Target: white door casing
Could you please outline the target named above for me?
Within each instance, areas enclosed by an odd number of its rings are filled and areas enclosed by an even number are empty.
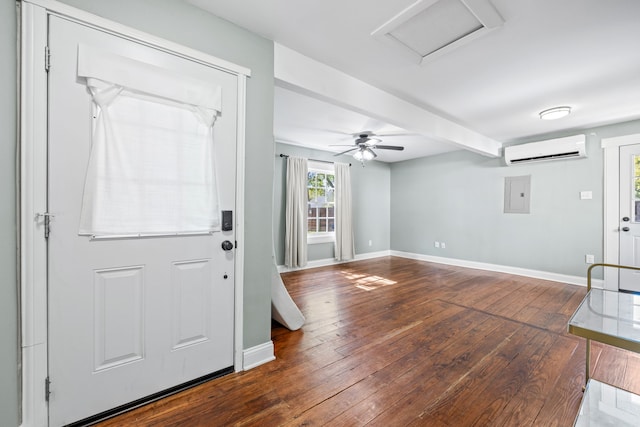
[[[635,182],[636,178],[635,167],[636,157],[640,156],[640,144],[621,146],[619,150],[619,174],[620,178],[619,201],[619,264],[627,266],[640,267],[640,201],[636,194]],[[640,292],[640,272],[626,269],[619,269],[619,290]]]
[[[212,130],[220,208],[233,211],[235,198],[236,76],[55,16],[49,18],[49,48],[57,63],[49,72],[48,210],[51,216],[51,232],[48,240],[49,340],[49,375],[51,386],[49,417],[52,425],[64,425],[233,366],[233,290],[234,270],[233,250],[224,251],[221,246],[223,240],[236,241],[232,230],[201,235],[152,237],[96,238],[79,235],[80,213],[87,169],[91,146],[93,104],[83,80],[77,78],[78,44],[120,54],[212,83],[233,94],[223,98],[221,113]]]
[[[603,167],[604,181],[604,262],[611,264],[620,264],[625,257],[620,253],[621,247],[621,229],[626,222],[621,220],[624,216],[621,207],[621,193],[626,191],[621,184],[621,151],[626,147],[640,144],[640,134],[633,134],[603,139],[601,144],[604,151]],[[619,272],[614,268],[604,268],[604,289],[617,291],[620,287]]]
[[[44,48],[47,43],[47,19],[54,14],[82,21],[88,27],[106,29],[105,33],[118,33],[130,40],[138,40],[147,45],[150,51],[153,47],[166,52],[177,52],[179,56],[223,70],[237,79],[235,93],[226,93],[238,100],[235,110],[238,119],[234,124],[238,142],[233,163],[237,189],[234,215],[235,239],[238,243],[232,268],[236,271],[231,304],[232,315],[235,319],[235,329],[232,334],[231,364],[238,370],[242,369],[242,302],[243,226],[244,94],[248,70],[192,50],[119,25],[56,2],[45,0],[33,0],[22,3],[21,116],[21,192],[21,292],[23,384],[23,426],[46,425],[48,416],[44,385],[48,373],[47,366],[47,323],[46,242],[43,236],[43,219],[39,214],[47,211],[46,150],[47,116],[46,105],[47,77],[44,71]],[[172,263],[174,274],[191,274],[203,265],[210,265],[199,270],[207,270],[212,264],[201,258],[189,259],[190,253]],[[111,270],[110,274],[102,274],[102,278],[135,282],[141,263],[125,263],[126,265]],[[52,229],[63,227],[63,215],[52,220]],[[134,299],[126,298],[123,302],[132,308]],[[93,273],[109,273],[97,267]],[[140,240],[141,245],[154,245]],[[175,342],[175,328],[171,333]],[[55,379],[52,388],[55,395]],[[54,62],[57,54],[52,52]]]
[[[203,69],[201,77],[219,84],[226,91],[236,94],[235,76],[122,39],[52,15],[49,21],[49,49],[55,53],[56,65],[49,72],[49,211],[53,218],[48,250],[49,270],[49,375],[52,386],[49,406],[50,422],[54,425],[66,424],[200,377],[233,366],[233,252],[220,249],[223,240],[235,241],[232,230],[211,235],[141,238],[97,239],[78,235],[79,209],[91,144],[91,101],[82,82],[76,78],[78,43],[82,43],[116,52],[126,52],[127,56],[189,74]],[[227,97],[222,108],[223,113],[214,128],[214,145],[216,153],[221,208],[233,210],[235,183],[235,97]]]

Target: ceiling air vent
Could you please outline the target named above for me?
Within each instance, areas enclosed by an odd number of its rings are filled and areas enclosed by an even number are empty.
[[[418,0],[374,31],[371,35],[395,46],[407,53],[420,63],[427,59],[431,59],[449,51],[482,35],[502,25],[504,21],[489,0]]]

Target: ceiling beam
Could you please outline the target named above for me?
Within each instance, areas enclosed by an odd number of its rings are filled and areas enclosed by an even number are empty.
[[[464,149],[490,157],[499,157],[501,153],[501,143],[435,114],[344,73],[274,42],[274,75],[277,85],[360,113],[437,141],[452,144]]]

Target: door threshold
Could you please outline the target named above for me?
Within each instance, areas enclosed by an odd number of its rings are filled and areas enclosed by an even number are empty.
[[[111,409],[72,423],[65,426],[68,427],[80,427],[91,426],[124,413],[189,389],[212,380],[216,379],[234,372],[234,367],[231,366],[215,372],[153,394]]]

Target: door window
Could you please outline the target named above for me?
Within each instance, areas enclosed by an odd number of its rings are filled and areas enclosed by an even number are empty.
[[[126,57],[80,45],[78,53],[78,76],[85,81],[96,105],[97,117],[94,128],[91,153],[86,176],[79,235],[139,235],[212,232],[220,229],[220,225],[214,156],[212,127],[220,111],[221,89],[217,86]]]
[[[632,205],[633,203],[632,211],[634,214],[634,222],[640,222],[640,155],[633,155],[633,170],[634,174],[633,179],[633,186]]]

